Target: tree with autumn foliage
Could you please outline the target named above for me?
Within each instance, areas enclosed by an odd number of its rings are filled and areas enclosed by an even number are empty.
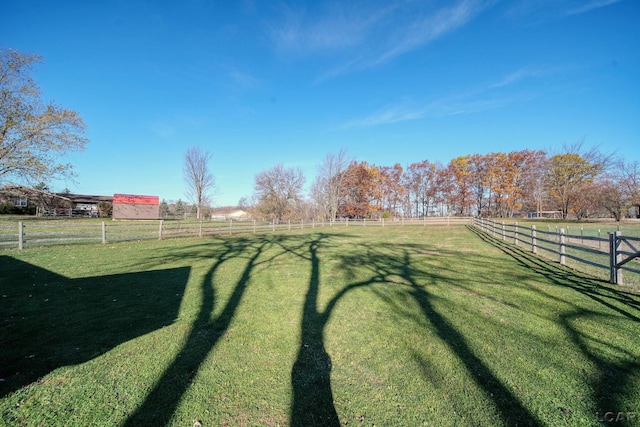
[[[453,158],[447,167],[447,174],[450,181],[450,190],[445,193],[445,199],[453,212],[457,215],[473,215],[472,209],[474,206],[473,194],[472,190],[474,177],[472,165],[472,155],[466,155]]]
[[[603,156],[594,149],[584,153],[580,152],[581,144],[570,147],[565,153],[557,154],[549,158],[548,167],[546,173],[546,180],[548,193],[556,203],[558,209],[562,214],[562,218],[566,219],[574,202],[580,197],[581,191],[585,186],[591,184],[598,175],[603,172],[607,158]]]
[[[354,161],[349,164],[344,174],[344,177],[340,205],[338,209],[338,216],[353,218],[365,218],[370,217],[372,210],[371,204],[373,189],[372,185],[373,181],[373,170],[367,162],[359,162]]]
[[[408,202],[410,206],[408,210],[412,216],[420,217],[421,216],[428,216],[435,208],[437,201],[437,196],[439,191],[438,182],[438,171],[443,167],[424,159],[423,161],[410,164],[404,175],[404,187]]]

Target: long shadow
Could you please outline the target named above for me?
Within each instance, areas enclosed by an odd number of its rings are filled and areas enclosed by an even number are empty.
[[[472,349],[462,333],[457,330],[444,316],[437,311],[432,302],[433,297],[418,280],[417,277],[429,278],[433,283],[449,280],[446,273],[437,273],[424,271],[416,267],[412,261],[409,250],[416,251],[413,247],[405,245],[398,245],[394,247],[386,247],[384,253],[376,255],[376,248],[369,248],[366,255],[351,257],[344,257],[343,266],[365,265],[373,272],[377,281],[384,281],[402,289],[417,303],[426,321],[433,326],[438,336],[460,360],[478,387],[494,404],[498,412],[502,425],[522,425],[533,426],[542,425],[539,421],[502,382]],[[398,282],[395,278],[400,276],[402,280]],[[392,304],[398,311],[402,309]]]
[[[486,242],[501,250],[516,261],[548,279],[552,283],[576,291],[612,311],[611,315],[577,307],[572,312],[561,315],[561,324],[576,347],[597,367],[599,374],[592,382],[594,405],[594,414],[612,413],[616,414],[631,410],[634,417],[630,418],[623,414],[618,423],[631,425],[637,422],[637,408],[624,407],[623,398],[633,385],[632,380],[640,371],[640,362],[631,355],[627,354],[627,360],[614,361],[610,356],[597,354],[596,347],[612,347],[611,343],[606,341],[605,337],[592,337],[581,331],[573,324],[572,320],[591,318],[595,319],[610,316],[620,315],[632,322],[639,322],[640,296],[616,289],[600,280],[576,273],[559,265],[541,259],[519,247],[512,246],[470,228],[475,233]],[[620,353],[626,353],[623,349],[615,349]],[[589,344],[597,343],[595,347]]]
[[[217,256],[216,260],[205,276],[201,285],[202,301],[198,315],[192,326],[191,331],[179,353],[142,404],[125,422],[123,426],[138,426],[145,425],[162,426],[169,422],[182,398],[191,384],[201,365],[215,347],[228,328],[242,299],[254,268],[258,265],[258,260],[268,243],[265,239],[254,244],[244,238],[224,241],[225,250]],[[245,268],[232,293],[219,315],[212,319],[216,298],[213,282],[217,270],[227,261],[235,256],[248,258]]]
[[[83,363],[100,355],[125,342],[171,324],[175,321],[190,272],[189,267],[72,279],[8,256],[0,256],[0,398],[33,382],[60,367]]]
[[[316,240],[309,244],[309,254],[311,266],[311,273],[308,290],[304,302],[301,324],[301,339],[297,357],[293,365],[291,375],[291,381],[293,392],[290,422],[290,426],[340,426],[337,413],[334,406],[330,375],[331,371],[331,359],[324,346],[324,329],[327,320],[318,310],[318,296],[320,284],[320,261],[317,253],[320,242]]]
[[[468,227],[471,231],[484,241],[499,249],[521,265],[545,277],[555,284],[570,288],[614,311],[636,322],[640,322],[640,296],[608,285],[605,281],[581,274],[557,263],[545,260],[518,246],[514,246],[489,236],[472,227]]]
[[[462,334],[436,310],[432,303],[430,295],[414,278],[409,253],[405,251],[402,276],[410,283],[411,288],[410,293],[419,305],[425,317],[435,328],[437,334],[441,339],[457,356],[464,365],[478,387],[484,391],[486,396],[493,400],[502,421],[503,425],[522,425],[533,426],[542,425],[539,421],[502,382],[482,360],[473,351]]]
[[[284,252],[297,256],[310,263],[310,279],[303,306],[301,324],[301,336],[297,356],[291,371],[292,400],[289,424],[294,427],[323,426],[339,426],[340,424],[334,402],[331,381],[332,362],[324,344],[324,331],[338,302],[352,290],[381,282],[375,278],[365,281],[353,283],[343,288],[328,301],[324,310],[318,308],[318,299],[321,283],[319,250],[327,246],[331,235],[320,233],[315,239],[301,243],[294,247],[286,246],[283,242],[279,242]]]

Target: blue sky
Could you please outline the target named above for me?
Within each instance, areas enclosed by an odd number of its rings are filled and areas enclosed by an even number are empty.
[[[107,195],[122,193],[155,195],[168,200],[186,199],[182,168],[185,150],[197,144],[212,154],[211,168],[217,183],[214,206],[233,205],[242,197],[252,195],[255,174],[279,164],[303,168],[309,185],[326,154],[345,149],[354,159],[379,165],[408,164],[424,160],[447,164],[452,158],[467,154],[528,149],[560,150],[563,145],[583,140],[585,147],[616,153],[628,160],[640,160],[640,2],[635,0],[393,1],[151,1],[68,1],[4,0],[0,5],[0,46],[44,56],[35,74],[46,98],[80,113],[87,125],[88,148],[69,157],[77,174],[76,182],[54,182],[55,191],[68,187],[74,193]]]

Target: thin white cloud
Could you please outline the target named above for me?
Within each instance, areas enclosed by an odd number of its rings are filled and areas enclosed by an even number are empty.
[[[622,0],[596,0],[591,2],[574,9],[569,10],[565,13],[568,15],[575,15],[589,12],[593,10],[611,5],[619,2]]]
[[[235,84],[242,88],[251,88],[257,86],[260,82],[260,80],[252,75],[234,68],[229,70],[229,76]]]
[[[473,0],[466,0],[458,3],[451,7],[441,9],[425,17],[412,21],[406,31],[401,29],[393,36],[398,39],[395,43],[388,46],[371,62],[375,65],[386,62],[398,56],[423,46],[463,26],[469,22],[483,10],[486,4]]]
[[[268,25],[268,32],[275,48],[280,52],[303,56],[335,54],[338,65],[323,74],[318,81],[333,77],[354,70],[370,68],[389,62],[397,57],[420,48],[462,27],[474,19],[486,8],[493,4],[494,0],[487,1],[477,0],[459,0],[452,5],[434,9],[431,3],[419,2],[398,2],[381,6],[371,6],[370,1],[356,6],[334,6],[324,9],[324,13],[310,12],[285,6],[280,14],[282,18],[278,23]]]
[[[519,0],[513,2],[505,14],[506,18],[517,19],[525,18],[539,24],[564,18],[568,16],[577,15],[589,12],[593,10],[612,5],[620,2],[623,0],[592,0],[588,1],[580,0]]]
[[[396,123],[404,121],[418,120],[430,117],[442,117],[476,113],[505,107],[514,103],[525,102],[534,96],[524,91],[518,91],[507,93],[503,90],[508,87],[516,85],[526,79],[539,78],[557,73],[560,69],[550,68],[538,68],[527,66],[510,73],[502,79],[473,90],[439,98],[432,101],[419,104],[403,101],[397,104],[388,106],[369,115],[346,122],[341,128],[345,129],[362,128]]]
[[[357,8],[336,4],[326,8],[322,13],[312,14],[305,9],[295,8],[285,4],[280,7],[281,20],[267,24],[267,31],[276,49],[281,52],[286,52],[306,56],[320,53],[335,52],[353,49],[363,43],[367,35],[388,12],[387,8],[377,9],[370,9],[364,12]]]
[[[363,118],[356,119],[344,124],[342,128],[346,129],[355,128],[370,127],[412,120],[417,120],[425,117],[429,109],[429,106],[419,107],[401,104],[399,105],[389,106]]]

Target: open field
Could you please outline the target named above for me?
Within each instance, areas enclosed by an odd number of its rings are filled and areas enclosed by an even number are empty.
[[[464,226],[353,227],[294,230],[277,234],[218,236],[123,243],[74,245],[2,251],[0,259],[0,423],[7,425],[140,425],[296,425],[414,426],[599,425],[615,418],[629,426],[640,421],[640,296],[630,289],[617,287],[532,256],[527,250],[506,244]]]

